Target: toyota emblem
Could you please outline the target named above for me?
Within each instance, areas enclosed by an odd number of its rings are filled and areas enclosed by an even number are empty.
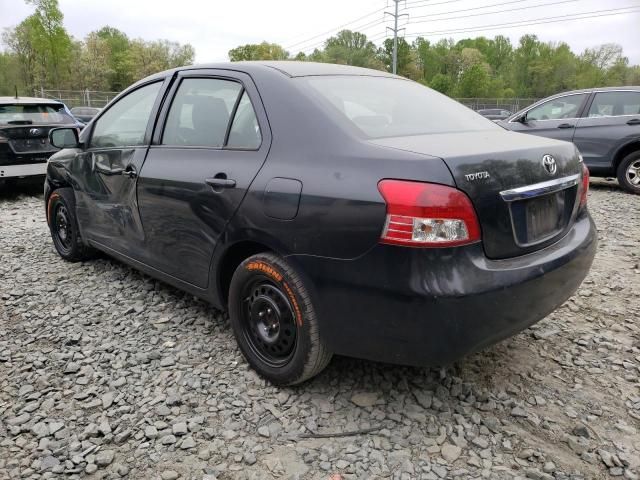
[[[36,128],[31,128],[29,131],[30,135],[35,136],[39,135],[40,133],[40,129]]]
[[[542,165],[546,171],[549,175],[554,175],[557,171],[557,163],[555,159],[552,155],[547,154],[542,157]]]

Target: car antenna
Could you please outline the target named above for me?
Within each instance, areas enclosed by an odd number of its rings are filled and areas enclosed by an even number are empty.
[[[15,98],[17,101],[18,97],[18,90],[17,85],[14,85],[15,89]]]

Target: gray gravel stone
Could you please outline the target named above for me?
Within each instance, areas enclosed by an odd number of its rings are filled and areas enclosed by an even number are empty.
[[[95,458],[95,462],[98,467],[105,467],[111,464],[115,456],[115,452],[112,450],[102,450],[97,453]]]
[[[59,259],[52,248],[39,194],[10,197],[0,191],[0,435],[0,478],[104,478],[157,479],[171,471],[190,479],[337,478],[360,480],[372,478],[406,479],[507,480],[526,477],[547,480],[583,480],[591,478],[636,478],[640,446],[637,437],[640,403],[636,382],[640,371],[640,305],[629,300],[640,288],[640,196],[627,195],[599,180],[594,180],[588,204],[598,227],[599,244],[592,270],[576,294],[551,315],[521,334],[442,369],[410,368],[336,357],[321,376],[294,388],[277,388],[260,379],[240,355],[225,313],[104,256],[86,262],[68,263]],[[336,434],[333,438],[304,438],[323,433]]]

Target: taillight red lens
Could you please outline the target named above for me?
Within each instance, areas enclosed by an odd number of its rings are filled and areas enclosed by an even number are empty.
[[[479,241],[481,237],[479,222],[471,201],[464,192],[452,187],[442,185],[410,181],[385,179],[378,183],[378,188],[387,205],[387,216],[380,243],[421,247],[446,247],[463,245]]]
[[[589,183],[590,177],[588,169],[584,163],[582,163],[582,183],[580,203],[581,208],[587,204],[587,196],[589,188]]]

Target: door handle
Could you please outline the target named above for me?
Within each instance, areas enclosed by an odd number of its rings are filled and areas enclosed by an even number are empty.
[[[206,183],[215,189],[230,188],[234,188],[236,185],[236,181],[231,179],[227,179],[225,174],[218,174],[216,177],[210,178],[205,179],[205,183]]]
[[[629,125],[640,125],[640,120],[639,118],[636,118],[632,119],[627,122],[625,122]]]
[[[569,128],[573,128],[575,126],[572,124],[566,123],[562,123],[557,126],[557,128],[565,129]]]
[[[121,171],[122,175],[132,179],[137,177],[137,173],[135,168],[131,164]]]

